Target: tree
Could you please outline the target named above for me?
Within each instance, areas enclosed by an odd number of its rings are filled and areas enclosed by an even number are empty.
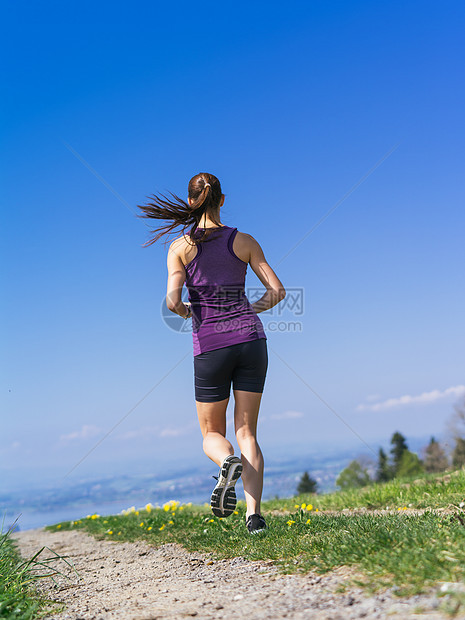
[[[465,437],[465,395],[462,400],[458,401],[454,406],[455,413],[451,416],[448,422],[448,428],[450,433],[454,439],[459,437],[461,438]]]
[[[454,441],[456,441],[454,449],[452,455],[452,465],[454,469],[462,468],[465,464],[465,439],[459,437]]]
[[[312,493],[317,493],[317,481],[310,477],[307,471],[305,471],[302,476],[299,482],[297,489],[297,494]]]
[[[362,469],[366,470],[368,474],[371,482],[374,478],[376,473],[377,464],[376,460],[367,454],[363,453],[356,456],[355,460],[358,461]]]
[[[385,482],[392,479],[392,472],[390,467],[388,463],[388,458],[386,454],[382,448],[379,448],[377,471],[376,469],[375,480],[378,482]]]
[[[392,463],[392,467],[393,477],[397,476],[400,463],[403,454],[408,448],[405,437],[399,432],[395,432],[392,436],[391,441],[392,448],[391,449]]]
[[[423,473],[424,471],[423,465],[417,454],[413,453],[407,449],[403,451],[397,470],[396,477],[400,478],[414,476]]]
[[[342,490],[345,490],[353,488],[359,488],[368,485],[371,481],[367,469],[362,467],[362,466],[358,460],[353,460],[339,475],[336,481],[336,485]]]
[[[424,450],[423,458],[425,471],[429,473],[441,472],[447,469],[449,465],[447,457],[444,450],[440,444],[436,440],[432,436],[430,442]]]
[[[452,466],[456,469],[465,465],[465,396],[454,405],[455,412],[448,421],[448,426],[449,436],[452,440],[451,443],[454,447],[451,452],[452,462]]]

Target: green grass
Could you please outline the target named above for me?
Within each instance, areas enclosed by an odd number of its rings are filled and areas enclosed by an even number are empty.
[[[402,508],[406,506],[412,508],[444,508],[458,505],[465,500],[465,470],[458,470],[447,474],[429,474],[409,479],[395,480],[382,484],[374,484],[363,488],[320,495],[308,495],[300,496],[299,500],[312,503],[321,510],[337,510],[359,508],[365,507],[369,509]],[[267,503],[268,509],[287,510],[294,508],[295,498],[286,501],[280,500],[273,500]]]
[[[0,534],[0,618],[23,619],[27,619],[37,617],[39,610],[43,607],[43,603],[30,586],[30,576],[28,572],[27,567],[20,557],[10,537],[11,532],[7,532]]]
[[[40,549],[33,557],[27,560],[22,559],[11,536],[11,529],[6,532],[0,531],[0,618],[7,618],[11,620],[28,620],[34,618],[40,618],[49,613],[58,609],[54,602],[47,599],[39,594],[34,587],[34,582],[41,578],[53,576],[60,573],[52,564],[57,560],[63,560],[69,565],[65,558],[51,552],[54,556],[45,560],[40,557],[45,548]]]
[[[106,517],[95,515],[74,522],[65,522],[48,528],[52,530],[83,529],[100,539],[125,541],[144,540],[153,545],[176,541],[189,550],[210,553],[213,560],[240,556],[252,560],[274,561],[285,572],[328,572],[344,565],[353,569],[352,583],[358,583],[372,592],[395,584],[399,596],[422,593],[441,582],[465,582],[465,514],[458,506],[452,515],[428,509],[422,514],[413,514],[411,508],[435,508],[456,506],[465,499],[465,471],[460,471],[441,479],[429,475],[420,483],[394,481],[355,491],[295,498],[291,500],[273,500],[263,504],[270,530],[263,535],[249,536],[244,525],[245,505],[239,501],[237,513],[226,519],[213,518],[207,506],[168,504],[163,508],[133,509],[126,514]],[[391,513],[378,515],[367,512],[346,515],[342,509],[358,507],[381,508],[393,508]],[[340,512],[325,515],[324,509]]]

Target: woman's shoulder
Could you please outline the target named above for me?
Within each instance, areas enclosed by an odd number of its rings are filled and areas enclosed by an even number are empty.
[[[183,250],[188,241],[188,235],[183,235],[174,239],[173,239],[170,245],[170,251],[174,251],[174,252],[178,253]]]
[[[233,246],[233,250],[236,255],[242,260],[247,263],[249,263],[253,255],[257,252],[257,248],[261,248],[256,240],[251,234],[243,232],[238,230],[235,236]]]
[[[230,227],[238,231],[237,232],[236,237],[240,237],[241,238],[250,240],[254,240],[254,237],[250,234],[243,231],[235,227]]]
[[[193,260],[197,253],[197,247],[190,238],[188,233],[185,233],[179,237],[175,238],[172,242],[170,246],[170,250],[179,256],[179,257],[185,266],[187,264]]]
[[[247,233],[237,230],[237,235],[236,233],[235,240],[236,240],[243,245],[251,248],[257,245],[258,243],[257,241],[251,234]]]

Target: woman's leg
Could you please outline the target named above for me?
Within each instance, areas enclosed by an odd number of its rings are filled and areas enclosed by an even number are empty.
[[[203,439],[203,448],[206,455],[220,467],[227,456],[234,454],[234,450],[232,445],[226,438],[226,411],[229,399],[214,402],[204,402],[196,401],[197,412]]]
[[[256,437],[258,416],[262,393],[239,390],[234,390],[235,406],[234,416],[236,437],[241,451],[241,458],[243,467],[242,478],[247,507],[246,517],[252,514],[259,513],[263,486],[263,477],[264,463],[262,453]]]

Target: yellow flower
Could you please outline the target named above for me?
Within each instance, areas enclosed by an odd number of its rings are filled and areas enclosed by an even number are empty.
[[[108,532],[109,535],[112,535],[113,533],[112,529],[111,531],[110,529]]]
[[[58,526],[57,524],[57,529],[60,529],[62,527],[60,523]]]
[[[208,523],[210,523],[214,522],[213,518],[212,520],[211,518],[209,521],[208,519]]]
[[[290,525],[295,524],[295,521],[294,520],[291,520],[287,521],[288,526],[292,526]]]
[[[108,522],[109,521],[105,520],[104,519],[103,524],[107,524]]]
[[[139,514],[139,511],[135,511],[135,513],[138,517]]]
[[[96,514],[92,515],[90,518],[93,520],[100,518],[100,515]]]
[[[299,509],[301,507],[299,505],[295,504],[294,507],[295,509]]]
[[[402,508],[398,507],[398,511],[402,510],[400,509]]]
[[[163,531],[165,528],[166,527],[165,524],[161,524],[163,525],[159,528],[159,531]]]
[[[179,505],[181,503],[175,500],[170,500],[170,501],[164,504],[163,507],[163,508],[166,512],[170,510],[175,511]]]
[[[234,515],[238,515],[239,514],[237,510],[236,509],[233,513]]]
[[[307,519],[306,523],[307,525],[310,524],[311,520],[312,519]]]
[[[180,511],[184,510],[184,506],[180,506],[179,509]]]
[[[149,513],[153,510],[153,505],[150,503],[149,503],[145,506],[145,510]]]
[[[152,526],[150,526],[146,529],[149,531],[153,530],[152,529]]]
[[[119,530],[118,535],[121,535],[121,531],[120,532]]]
[[[317,508],[316,507],[315,512],[319,512],[319,509]]]
[[[407,507],[405,506],[404,505],[403,510],[407,510]]]
[[[175,523],[173,522],[175,521],[171,520],[167,523],[171,525]]]
[[[307,512],[308,511],[311,511],[313,509],[313,505],[312,504],[308,504],[306,507]]]
[[[144,526],[144,522],[141,522],[140,525],[140,527],[143,527]]]
[[[306,506],[306,503],[302,503],[301,505],[301,509],[304,510],[305,510]]]

